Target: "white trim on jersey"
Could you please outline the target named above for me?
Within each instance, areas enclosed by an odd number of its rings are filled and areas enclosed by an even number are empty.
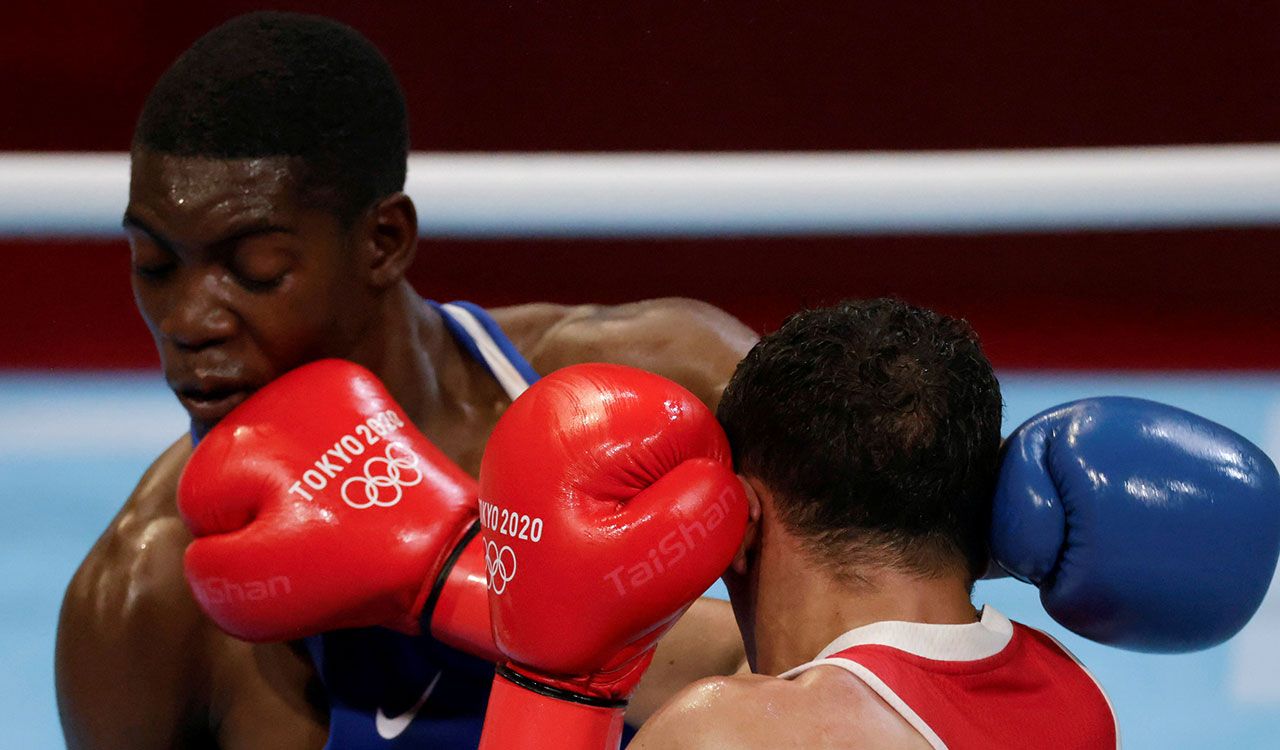
[[[1121,750],[1122,745],[1118,717],[1108,695],[1091,671],[1068,649],[1059,641],[1047,632],[1025,626],[1028,630],[1032,630],[1043,635],[1051,641],[1069,657],[1093,682],[1095,686],[1103,697],[1113,720],[1116,740],[1116,750]]]
[[[931,624],[896,621],[882,621],[856,628],[838,637],[818,654],[817,661],[852,647],[862,645],[881,645],[891,647],[924,658],[941,661],[973,661],[993,656],[1003,650],[1013,636],[1013,625],[1007,618],[992,607],[985,606],[979,622],[964,624]],[[779,676],[785,678],[802,668],[798,667]]]
[[[817,666],[834,666],[845,670],[863,682],[878,695],[922,736],[934,750],[947,750],[947,746],[931,727],[894,691],[873,672],[860,663],[845,658],[823,658],[808,663],[780,675],[781,678],[788,679],[802,672]]]
[[[1007,618],[992,607],[986,606],[978,622],[966,624],[932,624],[897,621],[876,622],[844,633],[821,651],[816,659],[780,674],[781,679],[790,679],[814,667],[828,665],[843,669],[859,679],[878,695],[919,733],[936,750],[946,750],[947,746],[936,733],[912,708],[872,671],[857,661],[831,656],[858,645],[884,645],[927,659],[943,661],[973,661],[994,656],[1004,649],[1012,639],[1013,625]]]
[[[469,310],[447,302],[440,307],[450,314],[466,331],[474,340],[485,362],[503,389],[513,401],[529,388],[529,384],[509,360],[487,331]]]
[[[845,670],[866,684],[926,739],[935,750],[946,750],[946,745],[919,715],[871,670],[854,660],[831,656],[852,647],[862,645],[884,645],[928,659],[943,661],[972,661],[994,656],[1007,646],[1013,635],[1013,624],[993,607],[985,606],[979,622],[965,625],[944,625],[890,621],[873,623],[850,631],[840,636],[820,652],[817,658],[780,674],[778,678],[791,679],[817,666],[834,666]],[[1074,654],[1049,634],[1030,628],[1046,636],[1086,674],[1103,697],[1112,718],[1116,740],[1116,750],[1121,750],[1119,722],[1112,703],[1098,681]]]

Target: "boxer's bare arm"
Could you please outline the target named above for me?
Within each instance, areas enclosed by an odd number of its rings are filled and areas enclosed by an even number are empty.
[[[628,746],[634,750],[925,750],[931,745],[895,711],[860,680],[839,668],[819,666],[790,681],[754,675],[707,679],[690,686],[653,716]]]
[[[685,386],[714,410],[736,366],[759,337],[731,315],[707,303],[683,298],[665,298],[613,306],[587,305],[572,307],[533,305],[506,309],[523,311],[520,317],[529,321],[537,320],[542,332],[527,354],[533,367],[543,373],[581,362],[607,362],[628,365],[662,375]],[[508,324],[499,316],[505,330]]]
[[[306,686],[313,673],[307,660],[284,644],[253,646],[220,634],[198,610],[182,575],[182,555],[190,538],[175,509],[176,482],[192,448],[185,437],[165,452],[145,474],[136,490],[84,561],[68,588],[61,613],[56,653],[57,699],[68,747],[98,750],[166,748],[316,748],[322,746],[326,735],[324,716],[305,703]]]
[[[580,362],[613,362],[651,371],[681,383],[714,410],[737,364],[759,337],[731,315],[707,303],[681,298],[667,298],[614,306],[587,306],[528,305],[494,312],[498,321],[528,357],[532,366],[541,374]],[[744,648],[728,602],[703,598],[695,603],[659,645],[653,663],[638,687],[627,710],[627,722],[637,726],[686,685],[707,676],[733,674],[745,661]]]

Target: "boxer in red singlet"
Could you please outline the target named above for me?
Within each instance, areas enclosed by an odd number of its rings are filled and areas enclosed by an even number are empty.
[[[967,324],[894,301],[878,300],[801,313],[757,345],[738,368],[717,410],[750,496],[751,514],[747,535],[726,579],[754,674],[707,679],[687,688],[645,725],[630,747],[651,750],[673,748],[1116,748],[1116,720],[1104,692],[1079,663],[1050,637],[971,603],[972,585],[987,565],[986,538],[1000,439],[1001,397],[991,368]]]

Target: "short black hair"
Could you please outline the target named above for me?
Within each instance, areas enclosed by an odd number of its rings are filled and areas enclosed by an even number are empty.
[[[329,19],[296,13],[256,12],[234,18],[199,38],[162,76],[147,98],[135,130],[133,147],[157,153],[230,159],[260,157],[296,157],[303,167],[300,187],[310,200],[348,220],[378,200],[404,188],[409,140],[405,97],[388,63],[372,43],[352,28]]]
[[[723,395],[717,414],[729,437],[737,470],[761,481],[774,493],[782,525],[802,539],[816,559],[840,574],[866,562],[885,563],[928,577],[962,565],[973,582],[987,566],[987,536],[998,457],[1002,403],[997,379],[969,323],[893,299],[873,299],[804,311],[789,318],[780,329],[759,341],[738,366]]]

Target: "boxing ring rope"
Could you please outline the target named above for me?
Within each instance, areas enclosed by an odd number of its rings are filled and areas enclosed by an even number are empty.
[[[792,153],[468,154],[418,153],[411,154],[407,190],[416,201],[424,237],[483,238],[594,237],[701,237],[931,233],[982,233],[1280,226],[1280,144],[949,152]],[[128,183],[128,155],[123,153],[0,153],[0,238],[79,237],[118,237]]]

